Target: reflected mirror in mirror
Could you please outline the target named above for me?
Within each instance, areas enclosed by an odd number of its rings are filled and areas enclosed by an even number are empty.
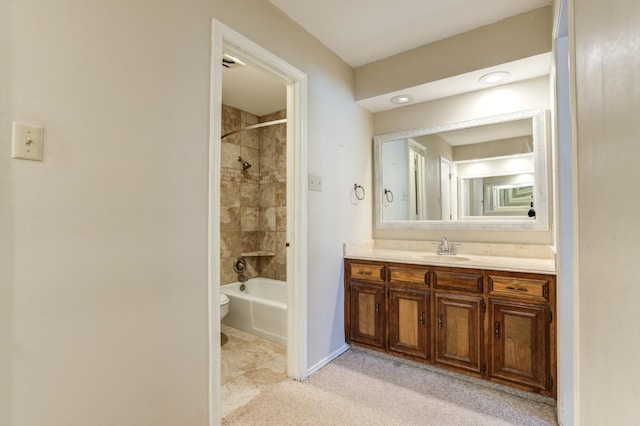
[[[428,129],[419,129],[376,137],[376,223],[379,228],[423,228],[458,229],[471,229],[460,224],[480,225],[484,229],[541,229],[546,226],[546,131],[544,123],[545,112],[541,109],[490,117]]]
[[[524,173],[514,175],[468,178],[461,178],[460,194],[461,206],[460,204],[461,217],[470,219],[488,216],[506,216],[519,215],[528,217],[533,204],[533,173]]]

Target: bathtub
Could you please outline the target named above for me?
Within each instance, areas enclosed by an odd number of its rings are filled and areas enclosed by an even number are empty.
[[[246,282],[244,291],[240,291],[240,282],[222,285],[220,291],[230,298],[228,315],[221,321],[226,325],[286,346],[287,322],[287,287],[286,282],[267,278],[255,277]]]

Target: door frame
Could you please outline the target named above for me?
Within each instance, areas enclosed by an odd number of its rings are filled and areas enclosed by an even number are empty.
[[[442,220],[453,220],[454,216],[452,197],[453,193],[452,188],[452,179],[453,173],[452,166],[452,162],[440,155],[440,196],[442,216],[441,215]],[[448,204],[449,218],[445,218],[445,210],[444,195],[445,183],[447,187],[448,197],[449,202]],[[446,182],[443,179],[443,167],[448,167],[449,171]]]
[[[222,60],[225,44],[232,46],[260,67],[285,81],[287,86],[287,208],[287,275],[288,292],[287,301],[287,375],[296,380],[303,380],[308,377],[307,362],[307,199],[306,187],[307,163],[307,75],[241,34],[213,18],[212,23],[212,47],[210,85],[209,185],[208,244],[208,295],[209,361],[209,425],[215,426],[220,424],[221,403],[220,398],[221,381],[219,300],[220,272],[220,196],[221,166]]]

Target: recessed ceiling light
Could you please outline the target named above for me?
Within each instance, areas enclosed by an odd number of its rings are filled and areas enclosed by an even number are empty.
[[[404,104],[413,101],[413,97],[409,95],[398,95],[391,98],[391,102],[398,104]]]
[[[487,84],[495,84],[504,80],[511,74],[505,71],[499,71],[497,72],[492,72],[484,75],[478,80],[482,83]]]

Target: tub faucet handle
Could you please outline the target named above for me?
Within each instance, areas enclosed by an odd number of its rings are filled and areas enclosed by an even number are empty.
[[[233,268],[236,273],[241,274],[246,270],[246,262],[244,257],[240,256],[235,259],[233,263]]]

